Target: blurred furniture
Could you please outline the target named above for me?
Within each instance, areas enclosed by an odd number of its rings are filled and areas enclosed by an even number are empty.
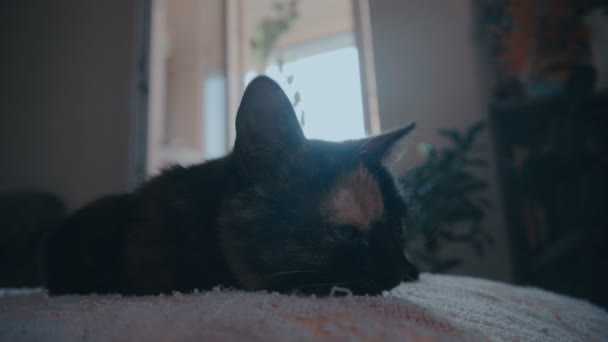
[[[41,285],[40,252],[46,234],[65,217],[66,209],[62,201],[53,194],[41,191],[29,191],[0,192],[0,287],[29,287]]]
[[[501,179],[516,280],[518,284],[531,285],[589,300],[601,306],[608,307],[608,181],[608,92],[569,91],[553,97],[495,103],[491,108],[491,118],[494,132],[499,174]]]
[[[70,296],[48,297],[41,290],[26,292],[0,290],[0,340],[6,341],[252,341],[608,341],[608,312],[588,303],[537,289],[519,287],[468,277],[422,274],[420,281],[403,284],[381,296],[352,296],[325,298],[291,296],[262,292],[224,291],[219,290],[201,293],[135,297],[107,296]]]

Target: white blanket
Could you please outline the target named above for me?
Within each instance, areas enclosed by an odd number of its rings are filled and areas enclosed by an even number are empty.
[[[0,297],[0,341],[207,341],[216,340],[237,341],[388,340],[550,341],[608,341],[608,312],[586,302],[531,288],[523,288],[475,278],[423,274],[420,281],[401,285],[382,296],[372,297],[351,296],[331,298],[297,297],[268,293],[219,290],[199,293],[138,297],[104,296],[74,296],[48,297],[42,290],[18,291],[5,291]]]

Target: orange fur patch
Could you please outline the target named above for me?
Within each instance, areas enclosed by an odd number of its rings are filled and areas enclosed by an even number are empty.
[[[339,178],[337,182],[331,190],[328,196],[323,202],[321,208],[323,214],[333,223],[339,225],[343,225],[347,224],[355,226],[361,230],[368,230],[371,223],[383,215],[384,211],[384,207],[380,189],[376,181],[373,177],[363,166],[360,166]]]

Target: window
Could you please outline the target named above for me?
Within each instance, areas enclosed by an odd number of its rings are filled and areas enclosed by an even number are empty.
[[[278,82],[289,97],[294,100],[296,92],[300,94],[300,101],[296,103],[295,110],[301,121],[305,135],[310,139],[319,139],[337,141],[365,137],[365,128],[358,52],[356,47],[349,46],[319,53],[295,59],[284,64],[281,70],[276,62],[268,66],[265,73]],[[248,72],[245,78],[246,84],[255,76],[255,72]]]
[[[301,120],[307,138],[338,141],[363,137],[367,133],[377,133],[379,125],[370,120],[373,104],[373,76],[368,75],[370,46],[360,46],[359,42],[365,42],[365,35],[360,32],[365,23],[364,0],[261,0],[257,1],[233,0],[158,0],[153,2],[151,21],[150,64],[146,167],[146,174],[151,175],[172,164],[193,164],[228,153],[235,139],[234,122],[239,103],[247,82],[255,76],[254,70],[274,78],[293,100],[298,93],[300,100],[294,107]],[[261,59],[256,60],[255,39],[275,37]],[[270,26],[281,31],[276,37]],[[281,68],[277,62],[280,56],[284,61]],[[359,62],[364,60],[365,68],[360,68]],[[361,69],[366,70],[365,77],[361,77]]]

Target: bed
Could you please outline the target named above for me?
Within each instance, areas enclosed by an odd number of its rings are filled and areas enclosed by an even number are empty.
[[[246,292],[227,289],[182,294],[136,297],[90,295],[49,297],[42,289],[5,289],[0,291],[0,341],[257,341],[366,340],[381,341],[400,340],[443,341],[608,341],[608,312],[587,302],[532,288],[519,287],[482,279],[458,276],[423,274],[419,281],[401,285],[381,296],[351,296],[346,289],[334,289],[336,296],[327,298],[304,297],[261,292]]]

